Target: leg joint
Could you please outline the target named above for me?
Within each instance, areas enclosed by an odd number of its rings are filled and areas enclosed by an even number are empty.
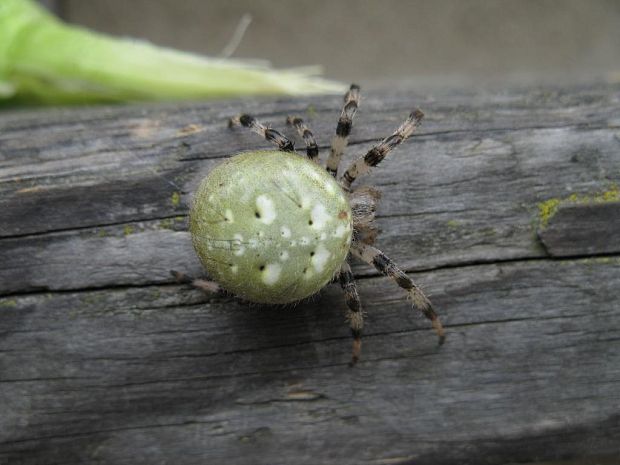
[[[246,114],[242,114],[244,115],[240,115],[239,120],[240,124],[246,127],[248,127],[252,126],[255,122],[256,121],[254,117],[250,115]]]
[[[368,165],[373,167],[377,165],[382,161],[385,156],[383,152],[377,147],[373,147],[372,149],[368,151],[366,155],[364,156],[364,160]]]
[[[361,312],[361,304],[359,298],[355,289],[354,288],[352,293],[349,289],[345,289],[345,301],[348,307],[352,312],[357,313]]]
[[[337,125],[336,132],[337,135],[344,138],[349,136],[351,131],[352,125],[352,120],[346,117],[339,120]]]

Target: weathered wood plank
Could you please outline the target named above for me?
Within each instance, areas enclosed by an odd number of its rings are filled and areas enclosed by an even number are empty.
[[[208,298],[186,287],[170,284],[169,268],[201,273],[186,230],[187,205],[199,180],[228,153],[267,145],[250,133],[225,129],[225,118],[246,109],[279,126],[288,113],[302,113],[311,124],[322,147],[328,146],[338,113],[339,98],[121,107],[0,114],[0,296],[0,463],[293,463],[488,464],[620,454],[620,375],[620,267],[619,256],[620,86],[587,86],[567,89],[447,93],[428,96],[392,92],[366,97],[356,120],[350,156],[365,152],[375,139],[387,134],[415,103],[428,114],[423,130],[374,171],[368,181],[382,188],[379,247],[410,272],[428,290],[448,329],[448,342],[439,349],[426,321],[416,316],[397,288],[365,266],[355,266],[364,307],[368,314],[362,361],[353,371],[346,366],[351,345],[343,315],[344,302],[338,286],[329,287],[317,298],[291,309],[254,308],[227,298]]]
[[[209,130],[186,135],[197,128],[187,126],[192,119],[203,125],[199,111],[187,115],[182,111],[156,107],[140,123],[132,122],[132,112],[121,108],[119,118],[110,118],[107,110],[97,119],[78,124],[80,117],[97,117],[88,112],[61,118],[57,126],[41,125],[41,136],[23,140],[11,131],[3,144],[6,162],[0,182],[2,221],[0,230],[8,239],[0,241],[0,256],[5,265],[0,272],[0,293],[45,289],[70,289],[111,285],[121,275],[120,284],[145,284],[170,279],[166,271],[184,260],[194,273],[199,271],[185,236],[169,232],[169,223],[185,215],[194,187],[223,154],[222,146],[237,150],[263,143],[252,134],[222,128],[223,115],[235,112],[224,104],[211,110]],[[539,204],[553,198],[600,193],[610,189],[620,176],[619,138],[613,111],[596,99],[597,107],[580,108],[576,100],[571,108],[558,107],[562,101],[552,101],[546,111],[557,116],[564,126],[502,129],[502,115],[517,115],[525,111],[510,99],[508,107],[494,106],[499,122],[494,126],[487,120],[467,122],[429,104],[430,119],[437,113],[436,121],[427,124],[427,133],[411,140],[374,172],[369,181],[381,187],[384,196],[380,208],[381,246],[406,269],[425,269],[447,265],[543,256],[547,254],[535,232],[540,225]],[[402,117],[402,110],[382,107],[381,111],[360,112],[358,133],[372,137],[385,133]],[[593,253],[615,253],[620,251],[616,242],[591,244],[587,231],[555,253],[561,256],[579,255],[585,246]],[[316,113],[314,120],[324,143],[331,134],[335,112]],[[127,270],[123,273],[102,271],[102,266],[118,257],[118,248],[141,252],[124,255]],[[161,229],[162,248],[153,247],[153,234],[137,234],[120,241],[128,227],[135,231]],[[602,221],[596,232],[602,237],[613,235],[615,224]],[[196,146],[194,156],[207,159],[183,159],[178,147]],[[77,254],[73,250],[101,250],[101,260],[90,260],[91,253]],[[361,153],[371,145],[365,142],[354,146],[352,152]],[[40,124],[30,121],[21,129],[10,126],[25,138],[26,127]],[[80,136],[73,140],[69,123],[76,127]],[[19,146],[38,143],[21,154]],[[120,118],[123,111],[130,113],[124,125]],[[51,132],[49,144],[44,152],[45,135]],[[23,279],[11,277],[17,268]],[[446,119],[456,126],[439,126]],[[380,105],[371,98],[370,107]]]
[[[319,143],[325,147],[333,135],[340,99],[332,97],[317,100],[238,104],[226,103],[204,106],[93,109],[79,111],[49,112],[0,117],[0,198],[4,219],[0,227],[0,235],[7,236],[101,225],[174,216],[180,211],[168,201],[176,188],[163,179],[173,181],[185,192],[193,192],[197,175],[206,173],[213,164],[197,160],[219,158],[238,151],[266,145],[252,134],[225,130],[225,119],[245,107],[281,127],[286,113],[309,114]],[[441,168],[458,156],[469,172],[494,155],[500,155],[511,170],[523,156],[524,142],[513,150],[511,134],[527,139],[531,130],[538,137],[551,139],[541,148],[554,149],[567,130],[574,145],[564,144],[564,152],[572,148],[571,156],[576,157],[591,149],[593,133],[579,142],[580,129],[605,129],[612,140],[603,147],[594,144],[589,155],[575,162],[574,169],[586,168],[599,176],[614,172],[614,165],[606,167],[608,150],[615,133],[607,128],[620,125],[616,93],[606,92],[590,90],[576,96],[569,94],[538,100],[535,93],[500,96],[478,95],[447,99],[439,105],[430,99],[413,95],[371,96],[364,100],[352,137],[353,143],[381,138],[390,132],[414,105],[423,107],[428,116],[419,134],[428,135],[420,146],[408,143],[394,159],[415,159],[416,172],[406,169],[404,173],[429,180],[434,186],[444,173],[417,171]],[[380,168],[392,182],[394,173],[403,173],[403,167],[392,163]],[[30,222],[23,209],[37,208],[38,222]],[[137,194],[140,210],[126,200]],[[112,196],[105,209],[100,207],[108,196]],[[91,204],[101,208],[87,209]]]
[[[432,292],[448,326],[448,342],[439,349],[425,321],[415,315],[384,278],[361,279],[360,290],[368,315],[364,357],[354,370],[346,367],[350,343],[336,286],[327,289],[322,299],[290,309],[253,309],[226,299],[206,299],[202,294],[177,285],[69,293],[37,294],[0,300],[1,403],[4,407],[0,423],[0,461],[24,458],[24,463],[200,463],[339,463],[405,463],[428,464],[466,463],[489,464],[618,452],[620,425],[617,406],[620,401],[620,315],[617,304],[620,293],[620,261],[616,257],[570,261],[535,261],[447,269],[414,276]]]

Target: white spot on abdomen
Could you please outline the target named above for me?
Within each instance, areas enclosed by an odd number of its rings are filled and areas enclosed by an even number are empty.
[[[316,204],[313,208],[310,215],[312,223],[312,227],[319,230],[324,228],[325,224],[329,221],[331,217],[327,212],[325,206],[321,204]]]
[[[245,247],[242,242],[244,237],[240,234],[234,234],[233,239],[235,240],[232,244],[232,248],[236,248],[238,249],[234,251],[234,256],[239,256],[243,255],[245,251]]]
[[[306,210],[310,208],[312,202],[312,198],[310,197],[302,197],[301,199],[301,203],[302,209]]]
[[[234,223],[234,217],[232,212],[230,209],[226,209],[225,212],[224,216],[227,222]]]
[[[280,259],[281,261],[285,261],[288,260],[289,256],[289,253],[286,251],[282,251],[280,254]]]
[[[311,260],[313,266],[318,273],[320,273],[324,270],[325,266],[331,255],[331,253],[320,243],[314,252],[314,254]]]
[[[350,226],[348,225],[339,225],[333,234],[336,237],[344,237],[346,233],[350,230]]]
[[[283,226],[280,228],[282,237],[287,238],[291,237],[291,231],[287,226]]]
[[[268,196],[264,195],[259,195],[256,200],[256,204],[257,210],[260,216],[260,221],[266,224],[271,224],[276,217],[276,212],[274,204],[272,200]]]
[[[272,285],[276,283],[279,279],[281,272],[282,268],[280,264],[276,263],[267,264],[262,272],[262,279],[264,283],[268,285]]]

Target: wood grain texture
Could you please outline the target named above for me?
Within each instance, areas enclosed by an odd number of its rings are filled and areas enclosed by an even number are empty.
[[[420,132],[386,159],[366,180],[384,191],[379,211],[380,247],[429,292],[447,328],[447,342],[440,349],[426,321],[413,312],[399,289],[361,263],[354,266],[367,319],[362,360],[353,370],[347,367],[350,345],[340,288],[329,286],[319,296],[288,309],[250,306],[226,297],[210,297],[171,282],[170,268],[201,274],[186,231],[187,206],[198,181],[229,153],[268,145],[250,133],[225,129],[225,118],[246,110],[281,128],[288,114],[301,114],[311,126],[321,147],[327,147],[336,125],[339,97],[15,112],[0,116],[0,463],[88,463],[451,464],[493,464],[619,454],[620,445],[620,198],[620,87],[602,85],[576,88],[475,92],[449,92],[428,96],[392,92],[366,96],[356,119],[347,161],[367,150],[375,140],[389,133],[415,105],[428,115]]]

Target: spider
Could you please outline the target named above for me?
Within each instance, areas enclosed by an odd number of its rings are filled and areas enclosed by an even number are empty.
[[[252,302],[272,304],[283,304],[298,301],[314,294],[333,280],[338,280],[345,294],[346,315],[353,337],[351,366],[360,359],[363,312],[350,263],[352,257],[357,257],[390,278],[408,294],[414,307],[430,320],[442,343],[444,339],[443,328],[430,302],[418,286],[382,252],[373,245],[377,235],[375,213],[380,194],[378,190],[368,186],[353,189],[352,184],[376,166],[395,148],[412,134],[424,115],[418,108],[390,135],[354,162],[337,178],[340,160],[346,147],[360,99],[360,88],[353,83],[346,94],[325,168],[320,163],[319,150],[312,132],[301,118],[288,116],[287,124],[294,127],[305,143],[307,157],[298,155],[292,142],[280,132],[262,124],[251,115],[242,114],[229,120],[229,127],[244,126],[277,146],[278,150],[251,151],[235,155],[213,169],[201,182],[190,211],[190,229],[193,245],[203,265],[213,280],[195,279],[176,271],[171,272],[177,281],[190,284],[207,292],[227,292]]]

